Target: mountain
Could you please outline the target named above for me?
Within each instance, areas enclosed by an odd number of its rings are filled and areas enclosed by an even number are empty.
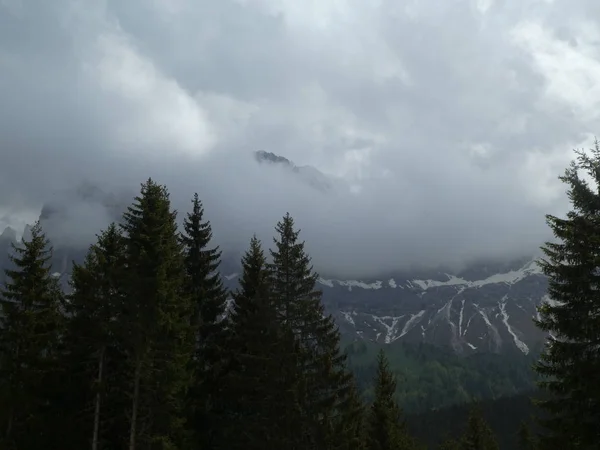
[[[532,257],[502,264],[478,262],[461,271],[392,273],[379,278],[358,280],[322,278],[318,279],[327,311],[334,315],[345,338],[388,344],[398,341],[429,344],[440,347],[448,347],[456,354],[464,356],[480,352],[529,354],[545,340],[545,335],[533,325],[532,319],[537,313],[536,308],[546,297],[547,283]],[[55,200],[44,205],[40,215],[42,225],[54,245],[53,268],[66,285],[72,261],[82,261],[95,235],[76,236],[78,229],[95,228],[89,224],[85,227],[79,227],[79,221],[86,218],[94,223],[96,213],[101,212],[96,233],[112,221],[118,221],[130,200],[131,195],[117,196],[90,184],[82,184],[71,191],[62,193]],[[303,182],[324,194],[342,186],[341,181],[325,174],[311,166],[298,166],[286,158],[266,151],[254,152],[255,161],[269,170],[274,167],[289,171]],[[236,288],[239,259],[224,254],[221,269],[228,287]],[[5,268],[8,263],[6,257],[10,244],[16,237],[14,230],[7,229],[0,237],[0,266]]]
[[[262,151],[258,151],[254,154],[257,162],[261,164],[270,165],[282,168],[289,171],[296,176],[300,180],[315,189],[324,193],[328,192],[334,189],[336,185],[341,184],[341,180],[326,175],[313,166],[306,165],[302,166],[298,166],[286,158],[270,152]]]
[[[515,351],[526,355],[543,344],[546,335],[536,328],[532,320],[537,313],[536,306],[546,299],[547,281],[534,259],[525,261],[521,260],[502,266],[498,272],[490,273],[490,268],[474,266],[455,274],[440,273],[430,278],[421,278],[405,273],[392,277],[370,280],[338,280],[321,278],[317,281],[323,292],[323,300],[327,310],[334,315],[344,335],[356,338],[386,344],[390,344],[397,341],[422,342],[442,347],[450,347],[456,354],[466,355],[478,352],[502,353]],[[233,273],[225,278],[233,288],[237,274]]]

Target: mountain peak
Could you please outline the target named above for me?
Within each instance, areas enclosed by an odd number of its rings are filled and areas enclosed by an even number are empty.
[[[333,188],[333,180],[316,168],[308,165],[298,166],[288,159],[282,156],[266,151],[261,150],[254,153],[256,160],[260,163],[276,164],[286,168],[294,173],[305,183],[322,192],[327,192]]]
[[[16,230],[9,226],[4,229],[4,230],[0,235],[0,239],[3,240],[7,240],[12,242],[16,242],[17,240],[17,235]]]
[[[260,163],[264,162],[280,164],[286,165],[292,167],[296,166],[288,159],[282,156],[273,153],[261,150],[255,152],[255,156],[256,160]]]

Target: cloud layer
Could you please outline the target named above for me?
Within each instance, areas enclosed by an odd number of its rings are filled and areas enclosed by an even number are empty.
[[[134,189],[149,176],[169,186],[176,207],[184,211],[194,190],[200,193],[219,242],[227,249],[243,248],[254,231],[269,244],[275,222],[288,210],[295,218],[317,267],[324,272],[364,275],[416,265],[455,264],[482,258],[509,258],[533,251],[549,236],[543,214],[564,212],[567,206],[563,185],[556,179],[572,157],[572,148],[589,147],[600,115],[600,20],[600,6],[594,1],[450,0],[377,1],[341,0],[145,0],[86,2],[79,0],[0,0],[0,224],[20,224],[38,215],[40,206],[85,180],[115,191]],[[298,164],[310,164],[354,187],[324,196],[291,179],[288,174],[256,165],[251,156],[256,149],[284,155]],[[86,236],[87,226],[107,216],[76,204],[63,235]]]

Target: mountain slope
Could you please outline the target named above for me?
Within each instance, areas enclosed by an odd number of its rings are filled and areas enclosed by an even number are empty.
[[[336,318],[343,334],[361,339],[388,344],[398,341],[429,343],[436,346],[449,347],[457,354],[517,352],[527,355],[545,340],[545,334],[536,328],[532,320],[537,313],[536,307],[546,298],[547,281],[534,260],[521,261],[511,264],[501,272],[485,275],[479,267],[470,268],[461,274],[443,274],[430,278],[416,278],[406,274],[379,280],[337,280],[320,278],[319,282],[326,308]],[[227,277],[229,283],[235,284],[236,273]]]

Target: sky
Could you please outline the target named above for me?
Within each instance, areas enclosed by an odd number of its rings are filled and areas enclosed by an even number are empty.
[[[135,192],[148,176],[168,186],[175,209],[187,211],[192,194],[198,191],[214,229],[215,241],[228,251],[242,250],[254,232],[269,246],[275,223],[288,211],[293,216],[317,268],[324,273],[367,275],[413,266],[459,265],[482,259],[507,259],[534,252],[551,236],[543,215],[564,213],[569,208],[564,185],[557,179],[573,157],[573,148],[590,148],[600,122],[600,3],[595,0],[368,0],[109,0],[92,2],[81,0],[0,0],[0,227],[34,221],[43,203],[61,198],[85,181],[111,192]],[[350,188],[324,194],[307,187],[283,171],[257,165],[252,156],[256,150],[275,152],[300,165],[311,165]],[[108,215],[96,207],[72,201],[60,238],[84,241],[107,225]]]

